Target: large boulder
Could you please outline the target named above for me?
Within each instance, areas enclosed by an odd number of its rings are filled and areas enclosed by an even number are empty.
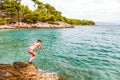
[[[21,74],[17,71],[15,70],[14,66],[13,66],[9,64],[0,64],[0,80],[15,80],[19,78],[19,79],[23,79],[24,78],[22,74]]]
[[[9,64],[0,64],[0,80],[66,80],[55,75],[49,74],[44,73],[39,71],[37,67],[33,64],[29,64],[25,62],[14,62],[13,65]]]

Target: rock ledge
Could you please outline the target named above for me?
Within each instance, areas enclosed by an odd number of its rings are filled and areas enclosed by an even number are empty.
[[[62,78],[55,75],[49,74],[44,73],[39,71],[37,67],[33,64],[29,64],[25,62],[15,62],[11,65],[12,64],[0,64],[0,80],[66,80]]]

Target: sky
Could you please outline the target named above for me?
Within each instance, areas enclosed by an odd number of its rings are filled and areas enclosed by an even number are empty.
[[[62,15],[69,18],[83,19],[92,20],[96,22],[109,22],[120,23],[120,0],[39,0],[42,1],[44,3],[48,3],[55,7],[58,11],[62,12]],[[22,4],[30,6],[28,7],[33,10],[34,9],[33,4],[34,3],[30,0],[22,0]]]

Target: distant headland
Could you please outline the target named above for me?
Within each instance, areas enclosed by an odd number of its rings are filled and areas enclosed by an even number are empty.
[[[67,28],[71,27],[70,28],[74,26],[75,25],[95,25],[95,22],[90,20],[84,20],[86,19],[82,20],[78,19],[67,18],[64,16],[62,16],[62,13],[54,8],[53,6],[47,3],[43,3],[38,0],[32,0],[35,4],[34,6],[35,10],[33,10],[33,11],[29,9],[29,7],[22,4],[21,5],[21,0],[1,0],[0,3],[0,29],[8,29],[25,28]]]

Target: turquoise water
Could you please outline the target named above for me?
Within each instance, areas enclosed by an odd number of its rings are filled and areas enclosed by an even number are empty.
[[[43,41],[42,46],[43,46],[46,52],[44,53],[38,49],[35,50],[37,54],[37,59],[33,60],[34,64],[42,70],[49,73],[54,73],[67,79],[68,80],[120,80],[120,26],[89,26],[91,27],[85,26],[84,27],[80,26],[81,27],[76,26],[75,28],[51,29],[39,29],[11,30],[0,30],[0,63],[10,63],[17,61],[25,61],[27,62],[30,56],[27,51],[27,48],[40,37]]]

